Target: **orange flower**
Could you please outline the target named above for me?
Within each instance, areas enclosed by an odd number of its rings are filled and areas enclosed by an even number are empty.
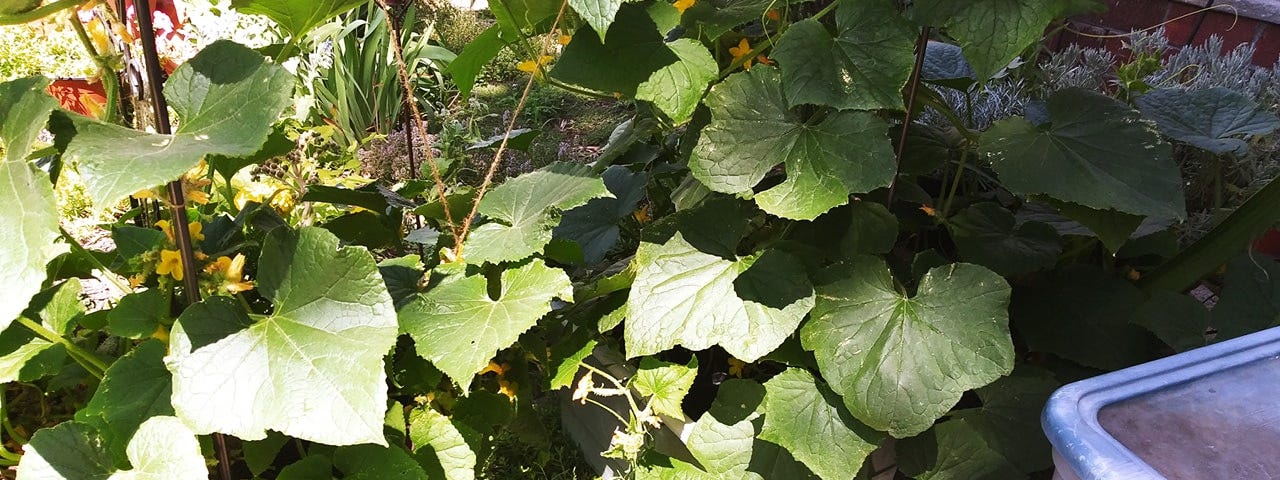
[[[749,70],[753,61],[749,56],[752,50],[751,46],[746,38],[742,38],[736,47],[730,47],[729,52],[733,57],[733,62],[738,62],[744,58],[747,59],[741,63],[745,70]]]
[[[566,46],[570,43],[572,39],[572,35],[564,35],[562,34],[557,37],[557,43],[562,46]]]
[[[769,9],[766,13],[766,17],[770,20],[775,21],[779,21],[781,17],[780,12],[776,9]]]
[[[937,212],[932,206],[926,205],[922,205],[919,209],[929,216],[933,217],[937,216]]]
[[[681,15],[689,8],[696,4],[696,0],[675,0],[673,5],[677,10]]]

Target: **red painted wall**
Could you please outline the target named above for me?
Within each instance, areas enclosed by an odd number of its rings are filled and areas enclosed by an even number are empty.
[[[1272,19],[1280,18],[1280,1],[1271,6],[1267,1],[1252,0],[1250,8],[1230,9],[1231,1],[1211,2],[1218,7],[1201,13],[1202,7],[1175,0],[1105,0],[1109,10],[1102,14],[1076,17],[1069,20],[1068,25],[1072,30],[1095,35],[1107,35],[1122,34],[1163,24],[1170,44],[1177,46],[1202,44],[1210,35],[1218,34],[1224,41],[1224,49],[1232,49],[1242,43],[1251,42],[1255,44],[1256,52],[1253,58],[1253,64],[1271,68],[1280,58],[1280,24],[1274,23]],[[1121,46],[1123,38],[1098,39],[1064,30],[1049,43],[1055,49],[1072,43],[1095,47],[1105,47],[1123,58],[1126,53]],[[1203,0],[1197,4],[1209,4]],[[1268,18],[1259,19],[1252,16]]]

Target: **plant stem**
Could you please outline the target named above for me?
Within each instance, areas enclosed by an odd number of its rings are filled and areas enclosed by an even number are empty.
[[[581,95],[597,98],[608,99],[612,99],[615,97],[606,94],[585,89],[564,83],[553,78],[548,75],[544,75],[543,77],[549,84],[567,91]]]
[[[962,179],[969,153],[967,149],[961,151],[961,158],[948,193],[945,199],[938,217],[944,221],[946,219],[953,201]]]
[[[583,400],[599,407],[613,415],[619,422],[625,425],[630,422],[626,420],[618,413],[611,408],[607,406],[600,402],[590,398],[584,398]]]
[[[455,237],[456,241],[454,252],[457,259],[461,262],[465,258],[463,248],[473,222],[476,217],[481,202],[492,182],[494,176],[506,150],[516,123],[528,100],[529,95],[536,77],[531,75],[526,84],[519,100],[512,112],[504,133],[503,138],[498,147],[474,198],[468,215],[463,219],[460,233]],[[550,31],[556,31],[567,10],[568,0],[562,0],[557,14],[551,26]],[[543,53],[550,50],[550,36],[545,36],[541,47]],[[448,213],[447,204],[443,204]]]
[[[164,74],[160,66],[152,20],[152,9],[150,0],[135,0],[135,8],[143,50],[148,87],[151,93],[152,106],[155,116],[155,132],[163,134],[171,133],[167,104],[162,87]],[[181,178],[169,183],[168,188],[171,212],[171,222],[182,260],[184,291],[189,306],[200,301],[198,274],[191,235],[189,229],[184,195]],[[219,473],[222,480],[232,480],[230,459],[225,437],[218,432],[213,434],[218,463]]]
[[[125,294],[131,293],[135,290],[126,283],[121,283],[117,275],[102,263],[99,259],[86,249],[69,233],[64,228],[60,227],[60,232],[68,242],[72,250],[83,255],[87,259],[102,272],[102,276],[114,286]]]
[[[99,78],[102,83],[107,101],[104,118],[108,123],[118,123],[117,119],[119,107],[119,81],[115,71],[101,54],[97,51],[77,15],[73,14],[68,19],[86,52],[99,70]]]
[[[625,397],[627,399],[629,406],[633,412],[638,412],[642,411],[638,406],[631,394],[631,390],[614,377],[606,372],[590,365],[584,361],[580,363],[582,367],[604,378],[614,385],[619,390],[626,392]]]
[[[34,321],[25,317],[18,317],[16,321],[41,337],[51,342],[63,345],[67,352],[91,374],[101,380],[108,366],[94,355],[71,342],[57,333]]]
[[[897,184],[897,177],[905,150],[909,131],[916,102],[917,92],[920,86],[922,70],[926,53],[930,30],[928,26],[922,28],[917,41],[915,62],[908,82],[905,107],[906,109],[895,154],[895,170],[888,191],[886,205],[892,204]]]
[[[89,0],[60,0],[26,12],[12,15],[0,15],[0,25],[13,25],[27,23],[31,21],[36,20],[65,9],[76,7],[87,2]]]

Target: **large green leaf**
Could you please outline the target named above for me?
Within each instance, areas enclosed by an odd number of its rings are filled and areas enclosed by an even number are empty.
[[[258,265],[257,291],[274,303],[274,312],[243,329],[198,347],[184,330],[205,322],[206,311],[213,309],[231,326],[248,320],[243,311],[207,301],[189,307],[174,326],[167,366],[174,376],[172,403],[179,416],[199,433],[224,432],[250,441],[265,438],[267,428],[298,438],[334,445],[373,443],[385,445],[382,428],[387,395],[383,358],[395,343],[398,329],[392,300],[368,251],[358,247],[338,247],[338,239],[323,229],[310,227],[297,231],[277,227],[265,241]]]
[[[1014,373],[975,391],[982,402],[982,407],[956,411],[953,415],[966,421],[981,433],[986,444],[995,450],[1025,474],[1052,468],[1051,447],[1041,426],[1041,413],[1050,396],[1060,385],[1048,371],[1021,365]]]
[[[1134,312],[1145,300],[1143,293],[1129,282],[1091,266],[1073,265],[1054,273],[1049,282],[1036,285],[1020,291],[1011,308],[1015,326],[1032,350],[1054,354],[1089,367],[1112,370],[1135,365],[1151,359],[1148,335],[1140,328],[1130,323]]]
[[[517,41],[525,38],[527,33],[546,33],[552,19],[556,17],[561,2],[553,0],[494,0],[488,2],[490,11],[493,15],[497,24],[502,30],[503,38],[508,41]]]
[[[0,210],[0,242],[0,280],[5,286],[0,292],[0,330],[4,329],[25,309],[33,295],[38,292],[46,276],[45,265],[61,253],[54,243],[60,237],[59,216],[54,197],[53,187],[48,176],[24,160],[36,136],[44,127],[56,101],[45,93],[49,80],[42,77],[29,77],[0,84],[0,138],[4,143],[5,158],[0,159],[0,204],[8,206]]]
[[[943,42],[930,40],[927,44],[926,53],[921,71],[921,79],[928,82],[961,90],[966,90],[977,80],[976,75],[972,67],[964,57],[962,49],[958,46]]]
[[[169,319],[170,305],[169,297],[163,289],[151,289],[146,291],[131,293],[121,298],[116,307],[110,310],[108,314],[108,321],[112,334],[126,338],[137,339],[151,336],[162,322]]]
[[[23,315],[41,323],[47,328],[59,335],[70,336],[86,311],[85,306],[80,297],[83,293],[83,288],[79,278],[71,278],[34,295]]]
[[[832,113],[819,123],[812,125],[792,114],[784,98],[776,69],[761,66],[732,76],[712,88],[705,101],[712,113],[712,122],[703,129],[689,166],[695,177],[712,190],[732,194],[748,194],[779,163],[785,163],[787,176],[785,181],[756,195],[755,200],[766,212],[786,218],[811,220],[834,207],[847,203],[850,194],[864,192],[888,185],[894,174],[894,156],[886,135],[888,128],[884,122],[868,112],[841,111]]]
[[[641,360],[640,367],[632,378],[631,387],[648,399],[654,413],[679,418],[684,416],[682,402],[694,382],[698,370],[697,357],[692,358],[688,365],[666,362],[647,357]]]
[[[771,55],[781,65],[785,97],[791,105],[806,104],[826,105],[842,109],[904,109],[901,91],[908,80],[914,65],[914,54],[917,32],[906,20],[899,16],[891,0],[848,0],[835,11],[837,28],[834,36],[816,19],[802,20],[791,25],[777,42]]]
[[[767,20],[767,12],[771,9],[783,10],[789,4],[803,3],[809,0],[698,0],[680,16],[679,21],[689,32],[697,32],[701,38],[715,40],[725,33],[742,24],[754,21],[763,22]]]
[[[489,280],[483,275],[456,276],[417,296],[399,312],[401,328],[413,337],[419,355],[429,360],[467,392],[473,375],[482,370],[499,350],[514,344],[521,334],[533,326],[544,315],[550,312],[553,298],[572,299],[572,286],[568,277],[562,270],[549,267],[540,259],[534,259],[523,265],[501,273],[500,280],[501,286],[495,297],[489,296]]]
[[[1220,299],[1212,311],[1212,323],[1218,331],[1215,342],[1245,335],[1280,325],[1280,265],[1266,255],[1252,254],[1245,254],[1236,257],[1229,263]]]
[[[858,200],[851,203],[850,208],[850,223],[849,228],[840,242],[841,252],[850,256],[862,254],[881,254],[889,252],[897,241],[899,224],[896,217],[882,204],[874,202]]]
[[[344,446],[335,451],[333,457],[333,466],[343,473],[343,480],[429,480],[428,475],[409,453],[397,445],[383,446],[367,445]]]
[[[451,76],[461,95],[464,99],[469,96],[482,69],[495,58],[505,45],[501,38],[501,25],[493,25],[471,40],[448,66],[446,70]]]
[[[1252,136],[1269,134],[1280,127],[1280,118],[1275,114],[1263,108],[1243,94],[1220,87],[1202,90],[1158,89],[1138,97],[1135,102],[1146,118],[1154,120],[1163,132],[1173,138],[1217,154],[1233,153],[1242,154],[1248,151],[1249,146],[1246,140]]]
[[[166,82],[164,92],[169,104],[178,115],[179,125],[175,133],[171,135],[144,132],[73,115],[74,134],[64,152],[64,159],[74,164],[85,182],[87,191],[97,207],[104,208],[134,192],[176,179],[207,155],[245,156],[257,153],[272,131],[271,125],[290,104],[295,78],[282,67],[269,63],[258,53],[238,44],[223,40],[211,44],[175,71]],[[63,127],[56,132],[63,136],[71,133]]]
[[[940,424],[920,435],[902,440],[896,447],[899,451],[898,464],[902,473],[919,480],[1004,480],[1026,478],[1023,474],[996,449],[985,442],[981,431],[965,419],[954,419]]]
[[[992,479],[1024,478],[1026,474],[1052,468],[1051,448],[1040,426],[1040,414],[1049,396],[1059,385],[1047,371],[1020,367],[1012,374],[976,391],[983,406],[954,412],[952,419],[937,425],[924,434],[901,441],[897,446],[899,464],[904,472],[915,478],[944,480]]]
[[[652,102],[677,125],[689,121],[711,82],[717,79],[719,74],[716,61],[708,50],[700,43],[691,39],[677,39],[667,45],[679,60],[656,71],[644,82],[637,87],[636,99]]]
[[[364,0],[232,0],[232,7],[244,13],[264,15],[277,23],[293,37],[296,43],[309,31],[330,19],[368,2]]]
[[[585,204],[592,199],[611,196],[604,182],[586,165],[557,162],[538,170],[507,181],[488,192],[480,203],[479,212],[492,220],[477,228],[468,236],[463,252],[468,263],[479,264],[486,262],[496,263],[522,260],[541,250],[553,237],[553,229],[560,223],[558,213]]]
[[[15,324],[0,334],[0,383],[7,383],[17,381],[33,381],[39,379],[65,362],[65,351],[63,347],[43,339],[36,338],[24,327]]]
[[[993,77],[1017,58],[1020,53],[1043,35],[1047,25],[1065,9],[1062,0],[920,0],[915,2],[912,14],[917,21],[939,27],[945,27],[948,35],[958,40],[978,79],[984,82]]]
[[[607,41],[601,42],[601,37],[588,32],[584,29],[575,34],[549,75],[564,82],[611,94],[615,92],[627,97],[635,96],[638,86],[650,78],[654,72],[679,60],[675,53],[668,47],[653,21],[646,12],[643,6],[633,3],[623,5],[617,12],[616,21],[609,27]]]
[[[0,139],[3,143],[4,160],[23,160],[30,152],[39,134],[44,128],[50,113],[59,104],[45,92],[50,82],[46,77],[35,76],[16,79],[0,84]]]
[[[619,223],[631,216],[639,202],[644,198],[648,175],[643,172],[633,172],[622,166],[611,166],[603,173],[603,180],[613,198],[595,198],[580,206],[564,213],[560,223],[554,230],[554,237],[574,241],[582,248],[584,260],[588,265],[600,262],[608,251],[616,244],[620,237]]]
[[[96,428],[102,439],[104,446],[113,456],[118,464],[126,459],[126,448],[129,441],[144,421],[155,416],[174,415],[174,410],[170,403],[172,388],[171,376],[164,366],[165,344],[154,340],[143,343],[111,365],[94,395],[87,405],[75,414],[76,421]]]
[[[1029,272],[1053,266],[1062,250],[1062,241],[1053,227],[1039,222],[1027,222],[1015,226],[1016,221],[1013,214],[997,203],[985,202],[970,206],[947,220],[947,227],[963,259],[989,268],[1002,275],[1010,276]]]
[[[567,0],[570,6],[590,25],[593,31],[599,35],[602,42],[606,40],[605,33],[613,22],[618,11],[624,0]]]
[[[1191,296],[1162,290],[1150,292],[1150,298],[1134,312],[1133,323],[1150,331],[1176,351],[1181,352],[1204,346],[1208,343],[1207,332],[1211,323],[1211,313],[1201,301]]]
[[[686,443],[690,452],[707,473],[711,474],[710,478],[758,479],[763,480],[759,475],[748,471],[752,454],[752,449],[755,439],[755,429],[750,419],[744,419],[731,423],[724,423],[713,414],[704,414],[697,422],[688,427],[690,431]]]
[[[111,458],[92,428],[73,422],[65,422],[55,427],[38,431],[27,445],[18,469],[18,476],[26,480],[203,480],[209,477],[196,435],[178,418],[158,415],[143,422],[127,446],[127,458],[134,468],[127,470],[118,470],[111,465]]]
[[[820,385],[808,370],[792,368],[765,382],[764,424],[759,438],[781,445],[822,478],[828,480],[848,478],[850,473],[860,469],[866,457],[877,447],[883,436],[850,416],[838,396],[824,385]]]
[[[428,451],[433,452],[447,480],[470,480],[475,479],[476,455],[449,418],[428,407],[414,409],[410,415],[410,437],[415,447],[415,454]]]
[[[1008,328],[1009,285],[1000,276],[978,265],[956,264],[934,268],[923,277],[914,298],[903,295],[883,261],[872,257],[859,257],[828,272],[834,281],[818,287],[819,296],[810,321],[800,330],[803,347],[814,352],[822,374],[842,396],[852,415],[870,426],[900,438],[921,433],[955,405],[964,391],[987,384],[1012,370],[1014,351]]]
[[[631,357],[654,354],[678,345],[693,350],[702,350],[718,344],[736,358],[751,362],[772,351],[793,333],[800,321],[813,305],[814,295],[803,267],[789,254],[776,250],[769,250],[753,256],[731,260],[703,252],[689,243],[681,231],[663,245],[642,243],[635,259],[638,269],[630,294],[624,333],[627,355]]]
[[[1023,195],[1046,194],[1057,199],[1097,209],[1114,209],[1122,212],[1166,218],[1185,218],[1185,209],[1179,170],[1171,159],[1171,149],[1133,108],[1104,95],[1079,89],[1066,89],[1053,94],[1047,99],[1048,122],[1038,126],[1023,118],[1015,117],[998,122],[982,135],[981,149],[989,158],[1002,183],[1014,193]]]

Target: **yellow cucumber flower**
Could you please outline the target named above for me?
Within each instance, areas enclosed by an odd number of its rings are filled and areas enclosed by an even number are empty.
[[[181,253],[175,250],[161,250],[161,260],[156,269],[157,274],[162,275],[169,275],[175,280],[182,281],[184,277],[183,273]]]
[[[696,0],[675,0],[673,5],[681,15],[689,8],[696,4]]]

